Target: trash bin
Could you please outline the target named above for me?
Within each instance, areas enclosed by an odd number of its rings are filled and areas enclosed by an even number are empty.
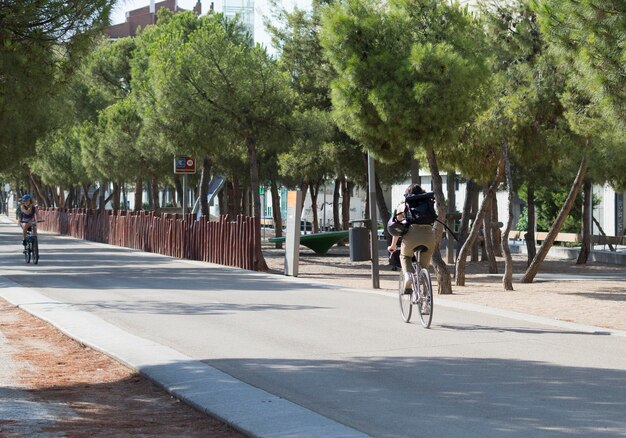
[[[353,261],[365,261],[371,259],[370,252],[370,230],[364,226],[354,226],[349,229],[349,238],[350,260]],[[359,222],[365,222],[364,220]]]

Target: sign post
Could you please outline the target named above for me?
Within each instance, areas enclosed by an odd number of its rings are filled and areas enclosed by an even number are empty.
[[[299,190],[295,191],[289,191],[287,194],[287,206],[286,245],[284,271],[285,275],[297,277],[298,275],[299,256],[300,234],[300,224],[302,197],[302,192]]]
[[[174,174],[178,174],[183,175],[183,181],[182,183],[183,187],[182,208],[183,220],[186,220],[187,212],[187,200],[188,196],[187,181],[187,175],[196,173],[196,163],[194,158],[188,155],[182,155],[180,156],[176,156],[174,160]]]

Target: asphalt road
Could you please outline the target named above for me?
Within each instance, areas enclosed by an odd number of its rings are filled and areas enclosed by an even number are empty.
[[[510,319],[502,315],[436,306],[432,330],[424,330],[418,323],[406,324],[401,321],[396,297],[389,294],[348,289],[191,262],[46,235],[40,236],[41,260],[39,266],[25,265],[20,250],[21,238],[15,225],[0,224],[0,275],[20,285],[32,289],[75,310],[89,312],[127,332],[171,348],[248,383],[371,436],[388,437],[424,436],[459,437],[626,436],[626,338],[604,331],[560,327]]]

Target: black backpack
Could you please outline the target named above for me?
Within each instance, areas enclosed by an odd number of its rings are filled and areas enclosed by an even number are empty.
[[[432,225],[436,221],[438,216],[435,209],[435,199],[433,191],[428,193],[418,194],[410,194],[405,197],[405,219],[407,224],[425,224]]]

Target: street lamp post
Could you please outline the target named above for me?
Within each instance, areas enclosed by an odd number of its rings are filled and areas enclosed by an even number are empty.
[[[372,287],[376,289],[380,288],[379,279],[378,247],[377,230],[376,198],[375,171],[374,160],[368,151],[368,179],[369,201],[370,233],[372,272]]]

